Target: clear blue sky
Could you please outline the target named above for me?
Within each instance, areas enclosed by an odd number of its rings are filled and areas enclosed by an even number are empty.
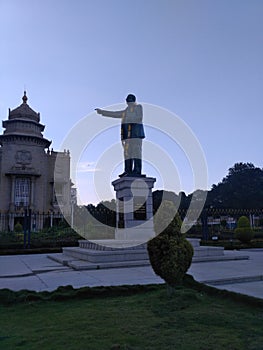
[[[41,122],[46,125],[45,136],[53,141],[52,145],[55,150],[59,149],[63,140],[78,121],[92,113],[95,107],[103,107],[122,102],[129,92],[135,93],[139,102],[157,105],[178,115],[187,124],[201,144],[206,158],[208,171],[208,189],[226,175],[229,168],[237,162],[251,162],[262,168],[263,164],[262,158],[263,140],[262,136],[263,88],[263,6],[262,0],[104,0],[0,0],[0,119],[7,119],[7,109],[19,106],[25,86],[30,107],[41,113]],[[186,181],[188,168],[178,165],[179,175],[182,179],[182,190],[188,193],[194,191],[193,184]],[[113,128],[112,133],[104,135],[114,143],[119,141],[119,130]],[[85,162],[90,162],[90,171],[96,159],[91,151],[85,155]],[[172,148],[166,147],[176,163],[180,157]],[[90,202],[95,201],[90,188],[86,200]],[[103,151],[103,142],[99,142],[96,151]],[[90,121],[95,124],[97,119],[92,115]],[[173,190],[172,184],[168,189]]]

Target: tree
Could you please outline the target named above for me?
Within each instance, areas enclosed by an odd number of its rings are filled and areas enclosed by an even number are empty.
[[[190,202],[192,198],[192,194],[188,196],[183,191],[179,192],[179,194],[178,195],[171,191],[161,190],[157,190],[153,192],[153,206],[154,214],[158,209],[163,201],[168,201],[172,202],[175,206],[177,208],[186,210],[189,206]]]
[[[162,203],[164,201],[168,201],[176,205],[177,204],[178,204],[179,197],[174,192],[163,190],[157,190],[153,192],[153,206],[154,212],[156,212]]]
[[[229,169],[228,175],[217,185],[213,185],[211,191],[209,192],[207,201],[208,205],[218,208],[250,209],[261,209],[263,206],[263,170],[255,166],[251,163],[236,163],[233,167]]]
[[[89,212],[92,216],[94,218],[99,222],[103,224],[108,226],[115,227],[116,225],[116,202],[113,198],[111,201],[102,201],[95,207],[94,205],[90,204],[86,206]]]

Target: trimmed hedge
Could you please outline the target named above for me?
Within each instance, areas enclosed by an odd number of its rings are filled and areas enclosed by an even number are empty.
[[[181,284],[183,278],[189,268],[191,264],[193,253],[193,248],[191,244],[184,238],[177,239],[178,237],[163,233],[148,242],[148,250],[150,262],[155,273],[167,282],[170,286],[174,287],[179,284]]]
[[[78,240],[83,238],[74,231],[75,230],[65,228],[65,229],[52,228],[46,232],[31,232],[30,243],[30,249],[37,250],[43,250],[54,249],[59,250],[63,247],[74,246],[78,246]],[[8,232],[0,232],[0,254],[8,253],[14,250],[14,254],[19,253],[24,249],[24,233]],[[28,234],[26,240],[26,244],[28,244]]]
[[[185,235],[181,233],[181,228],[182,222],[178,214],[174,215],[175,209],[173,203],[166,201],[162,202],[162,208],[159,209],[159,213],[154,216],[155,231],[159,232],[162,227],[163,231],[159,235],[148,241],[147,248],[150,262],[155,273],[167,282],[169,286],[174,287],[182,282],[183,278],[185,275],[191,264],[194,251],[192,246],[186,239]]]
[[[245,216],[241,216],[238,220],[237,224],[237,228],[235,230],[235,237],[243,243],[247,243],[250,242],[253,237],[254,234],[252,228],[251,230],[249,219]]]

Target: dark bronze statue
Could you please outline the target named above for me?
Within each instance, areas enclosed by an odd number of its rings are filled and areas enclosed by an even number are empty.
[[[111,111],[103,110],[98,108],[96,109],[97,113],[107,117],[120,118],[121,120],[121,139],[124,151],[124,170],[123,174],[119,175],[120,177],[127,176],[141,176],[142,164],[142,140],[145,136],[144,130],[142,122],[143,116],[143,110],[142,105],[136,103],[136,98],[133,94],[129,94],[126,99],[128,107],[124,110],[118,111]]]

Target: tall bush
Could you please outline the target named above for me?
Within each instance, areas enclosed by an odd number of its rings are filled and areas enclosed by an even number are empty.
[[[174,204],[168,201],[164,201],[154,219],[154,227],[159,234],[148,242],[147,247],[150,261],[153,269],[156,274],[166,281],[169,286],[174,287],[182,282],[183,278],[191,264],[193,253],[193,247],[186,239],[185,235],[181,233],[181,227],[182,223],[178,214],[174,215],[175,211]],[[157,231],[161,228],[165,229],[160,233]]]
[[[250,242],[254,235],[252,228],[251,230],[249,219],[245,216],[241,216],[238,220],[237,224],[237,228],[235,230],[235,234],[236,238],[242,242],[242,243],[246,243]]]
[[[19,233],[23,232],[23,228],[22,224],[21,224],[18,222],[17,222],[14,227],[14,231],[17,233]]]

